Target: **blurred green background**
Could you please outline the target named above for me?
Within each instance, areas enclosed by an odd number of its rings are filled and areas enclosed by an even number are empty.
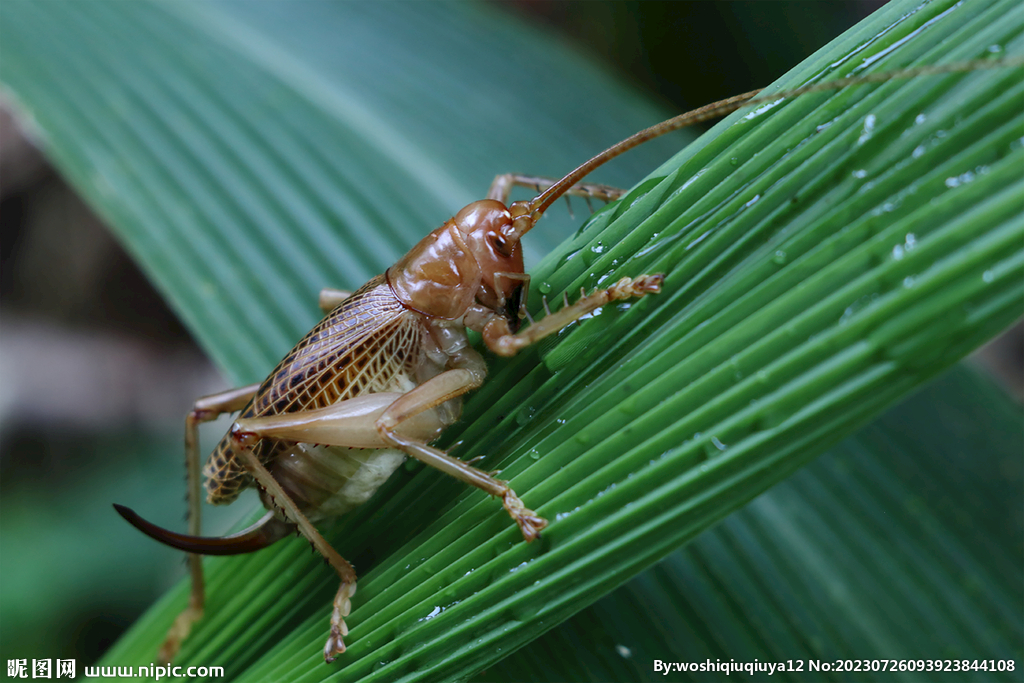
[[[184,488],[166,485],[183,479],[180,432],[191,399],[225,385],[132,261],[18,131],[6,108],[0,129],[1,220],[0,305],[0,639],[6,657],[75,657],[81,665],[95,660],[132,621],[184,573],[181,555],[144,540],[112,513],[109,503],[125,499],[127,492],[147,491],[149,509],[166,510],[167,524],[184,514]],[[669,114],[767,84],[881,4],[870,2],[694,2],[634,3],[496,2],[497,10],[535,25],[552,40],[562,41],[599,64]],[[1011,391],[1020,392],[1020,329],[987,354]],[[208,534],[233,524],[244,510],[240,505],[205,521]],[[480,178],[481,194],[491,179]]]

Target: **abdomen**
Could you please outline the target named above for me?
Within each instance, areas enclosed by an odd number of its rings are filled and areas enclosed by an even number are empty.
[[[313,522],[342,515],[364,503],[404,462],[406,455],[398,449],[355,449],[304,444],[294,444],[275,458],[269,467],[270,472],[308,518]],[[264,505],[271,510],[270,501],[264,499]]]

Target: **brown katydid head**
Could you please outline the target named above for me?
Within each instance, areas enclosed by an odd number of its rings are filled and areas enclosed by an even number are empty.
[[[518,238],[512,238],[508,236],[513,220],[508,208],[498,200],[488,199],[471,203],[458,212],[453,220],[471,256],[479,268],[479,280],[475,294],[476,302],[494,311],[503,312],[508,310],[510,301],[516,300],[516,308],[510,312],[517,314],[519,295],[524,279],[515,276],[524,274],[522,249]]]
[[[529,279],[525,274],[521,243],[522,236],[531,229],[547,207],[568,190],[578,179],[608,158],[595,158],[583,174],[579,168],[530,201],[517,201],[508,206],[495,199],[480,200],[465,206],[451,219],[428,235],[387,271],[386,277],[397,298],[407,306],[429,316],[444,319],[455,319],[465,314],[469,307],[476,304],[495,312],[508,320],[511,329],[518,327],[521,307],[525,299],[525,287]]]
[[[406,306],[430,316],[445,319],[459,319],[474,303],[497,312],[516,324],[526,278],[519,236],[514,229],[514,218],[508,207],[498,200],[486,199],[468,204],[451,219],[423,239],[387,271],[387,279],[394,293]]]
[[[477,300],[479,292],[485,306],[494,310],[504,293],[494,288],[494,274],[502,270],[523,273],[522,255],[517,243],[511,248],[499,239],[504,225],[511,222],[508,210],[499,201],[483,200],[469,205],[418,243],[386,272],[387,280],[397,298],[409,308],[434,318],[453,319],[461,317]]]

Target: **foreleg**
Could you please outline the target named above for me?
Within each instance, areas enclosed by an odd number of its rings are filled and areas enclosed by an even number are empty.
[[[642,275],[636,278],[623,278],[610,288],[597,290],[589,295],[582,294],[581,298],[570,306],[567,301],[563,308],[533,323],[513,335],[506,320],[499,316],[487,316],[487,322],[482,327],[482,334],[485,344],[495,353],[502,356],[514,356],[519,350],[555,333],[589,313],[613,301],[641,297],[647,294],[660,292],[664,275]]]

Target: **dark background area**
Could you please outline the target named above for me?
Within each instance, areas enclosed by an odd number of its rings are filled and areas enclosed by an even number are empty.
[[[193,399],[225,385],[168,307],[116,241],[17,128],[6,106],[0,114],[0,465],[0,597],[3,601],[0,638],[17,657],[75,657],[81,665],[94,661],[138,615],[182,573],[180,563],[111,577],[104,562],[89,563],[92,556],[122,551],[117,548],[80,547],[74,525],[68,525],[57,546],[40,545],[38,530],[56,524],[123,525],[105,505],[100,512],[84,508],[83,485],[97,498],[113,501],[127,486],[166,491],[165,480],[183,478],[180,435],[185,411]],[[669,108],[681,111],[767,84],[879,6],[879,2],[536,2],[498,2],[501,8],[539,26],[605,64],[619,78]],[[74,604],[53,601],[47,610],[37,608],[47,600],[21,588],[24,573],[50,564],[56,582],[69,562],[75,565],[75,584],[85,587]],[[1016,397],[1022,395],[1022,335],[1019,327],[981,352]],[[163,554],[141,539],[123,558],[124,567],[165,563]],[[185,506],[176,493],[161,504]],[[35,582],[45,594],[46,576]]]

